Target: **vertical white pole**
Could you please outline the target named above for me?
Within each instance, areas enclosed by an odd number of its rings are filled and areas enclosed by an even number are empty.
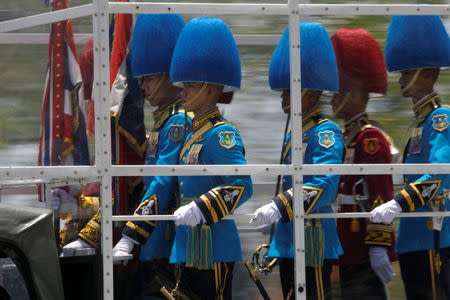
[[[294,200],[293,204],[294,218],[293,222],[294,230],[294,259],[295,281],[294,291],[295,299],[302,300],[306,300],[305,252],[304,239],[304,227],[303,188],[302,163],[303,165],[302,144],[302,123],[301,100],[300,43],[300,33],[299,24],[300,20],[299,5],[299,0],[288,0],[289,16],[290,66],[290,86],[291,108],[291,120],[292,136],[291,140],[292,146],[292,162],[295,172],[292,182]]]
[[[112,247],[112,224],[111,220],[112,212],[112,182],[110,174],[111,160],[111,139],[110,116],[110,108],[109,51],[109,23],[108,0],[94,0],[93,26],[94,42],[94,81],[95,127],[95,161],[98,173],[101,178],[101,246],[103,265],[103,299],[113,299],[113,270]]]

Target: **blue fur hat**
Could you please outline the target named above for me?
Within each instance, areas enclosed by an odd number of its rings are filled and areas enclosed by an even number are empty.
[[[133,35],[131,55],[131,65],[133,77],[140,77],[153,74],[166,73],[170,72],[170,66],[172,55],[176,42],[181,31],[185,24],[180,15],[172,14],[142,14],[137,17]]]
[[[335,55],[329,36],[325,29],[321,24],[313,22],[300,22],[301,72],[302,89],[321,90],[325,90],[333,92],[337,92],[339,88],[338,77],[338,73]],[[289,45],[289,26],[284,32],[273,54],[269,69],[269,79],[270,87],[275,90],[290,89],[290,68]]]
[[[396,71],[429,68],[437,68],[450,66],[450,40],[440,17],[438,16],[414,16],[392,16],[386,42],[385,53],[386,63],[388,71]]]
[[[233,35],[226,23],[219,19],[208,17],[202,17],[193,19],[187,23],[180,35],[173,54],[170,74],[172,82],[179,85],[183,82],[205,82],[224,85],[224,92],[236,90],[240,88],[241,78],[241,68],[239,55]]]

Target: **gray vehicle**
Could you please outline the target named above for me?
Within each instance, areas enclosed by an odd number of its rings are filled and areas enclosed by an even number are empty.
[[[55,237],[53,222],[53,214],[52,210],[40,208],[20,206],[3,203],[0,203],[0,258],[10,260],[17,268],[23,280],[26,291],[21,291],[25,299],[36,300],[64,299],[63,285]],[[0,286],[0,299],[14,299],[8,290]],[[21,284],[16,282],[16,286]]]

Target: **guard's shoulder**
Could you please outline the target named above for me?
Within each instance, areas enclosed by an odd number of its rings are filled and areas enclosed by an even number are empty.
[[[314,131],[315,137],[312,139],[316,140],[319,146],[327,148],[333,148],[337,146],[342,147],[343,144],[342,137],[340,130],[337,124],[329,120],[325,120],[327,121],[322,122],[316,126]]]
[[[334,122],[330,120],[325,118],[326,119],[322,119],[319,123],[318,122],[315,128],[316,128],[316,131],[331,130],[340,134],[341,134],[340,131],[339,126]]]
[[[429,119],[430,120],[432,129],[439,132],[447,132],[449,131],[448,126],[449,128],[450,118],[450,108],[445,106],[442,106],[438,108],[432,111],[432,112]]]
[[[384,141],[387,140],[386,135],[385,137],[386,134],[379,128],[369,124],[362,127],[360,132],[357,137],[358,140],[361,140],[369,138],[377,138]]]
[[[212,119],[213,127],[210,131],[210,136],[209,140],[216,146],[220,146],[221,148],[230,149],[237,145],[241,145],[239,132],[234,124],[222,118]]]

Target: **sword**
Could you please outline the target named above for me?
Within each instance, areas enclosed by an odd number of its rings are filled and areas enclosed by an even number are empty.
[[[252,264],[248,261],[245,264],[246,267],[251,277],[255,283],[264,300],[270,300],[270,298],[267,293],[267,292],[261,282],[258,278],[256,274],[256,271]]]

